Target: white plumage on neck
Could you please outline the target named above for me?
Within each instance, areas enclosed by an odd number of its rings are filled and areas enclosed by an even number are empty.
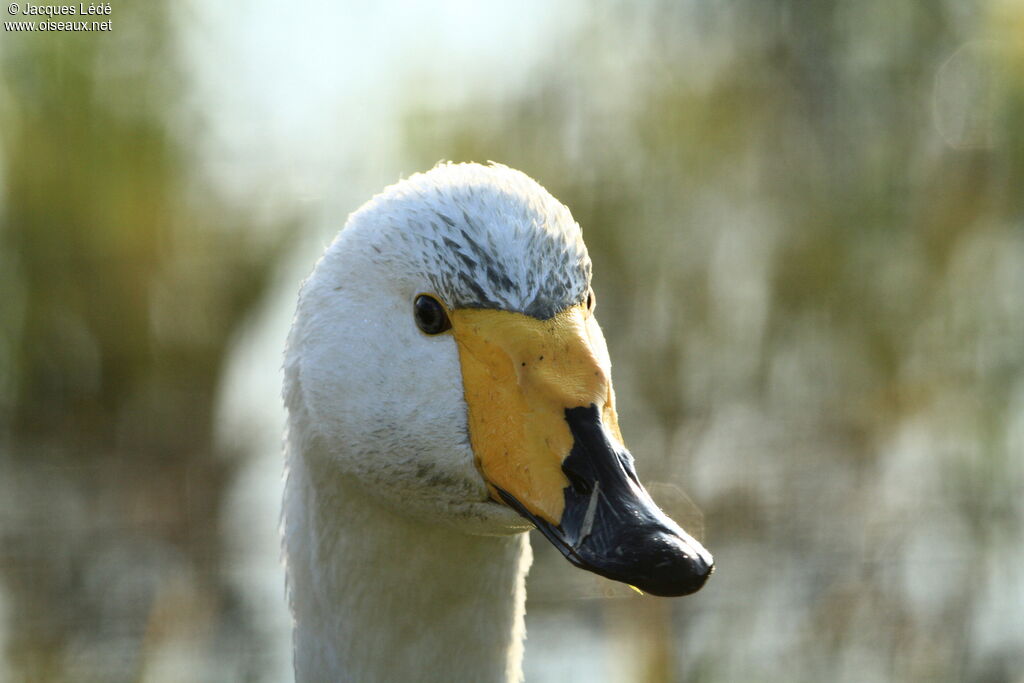
[[[294,637],[297,681],[520,681],[524,630],[525,577],[532,558],[527,535],[495,536],[472,535],[427,521],[419,521],[389,508],[345,475],[322,471],[306,453],[291,455],[286,492],[289,582],[293,614],[298,616]]]

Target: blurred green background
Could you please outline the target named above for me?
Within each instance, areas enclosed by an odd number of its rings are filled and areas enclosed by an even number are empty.
[[[612,352],[622,426],[643,478],[657,484],[667,507],[694,524],[700,516],[675,486],[699,505],[718,570],[703,592],[681,601],[642,599],[573,569],[541,541],[529,583],[526,670],[528,681],[1024,681],[1024,4],[1018,0],[815,2],[771,0],[394,5],[167,2],[113,1],[111,33],[0,33],[0,681],[289,681],[290,641],[277,539],[281,468],[280,356],[298,284],[349,213],[383,186],[444,159],[499,161],[531,174],[574,211],[593,256],[599,315]]]

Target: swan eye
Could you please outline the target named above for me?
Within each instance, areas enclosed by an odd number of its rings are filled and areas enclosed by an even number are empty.
[[[429,335],[437,335],[451,328],[451,323],[444,308],[437,299],[429,295],[421,294],[414,299],[414,317],[417,325],[421,331]]]
[[[596,301],[594,293],[592,289],[588,291],[586,305],[587,311],[592,313],[596,305]]]

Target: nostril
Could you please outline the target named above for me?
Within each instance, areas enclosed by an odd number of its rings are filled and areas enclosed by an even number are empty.
[[[591,483],[584,477],[569,467],[563,467],[563,471],[568,479],[571,487],[576,494],[583,496],[589,495],[592,489]]]

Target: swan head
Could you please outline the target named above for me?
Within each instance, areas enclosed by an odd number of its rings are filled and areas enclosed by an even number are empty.
[[[638,479],[618,427],[607,347],[593,312],[591,263],[579,228],[567,208],[525,174],[500,165],[443,164],[391,186],[355,211],[303,285],[286,355],[285,399],[294,431],[299,423],[319,471],[343,473],[396,511],[477,534],[515,534],[536,525],[572,564],[658,595],[683,595],[700,589],[714,567],[710,554],[656,506]]]

